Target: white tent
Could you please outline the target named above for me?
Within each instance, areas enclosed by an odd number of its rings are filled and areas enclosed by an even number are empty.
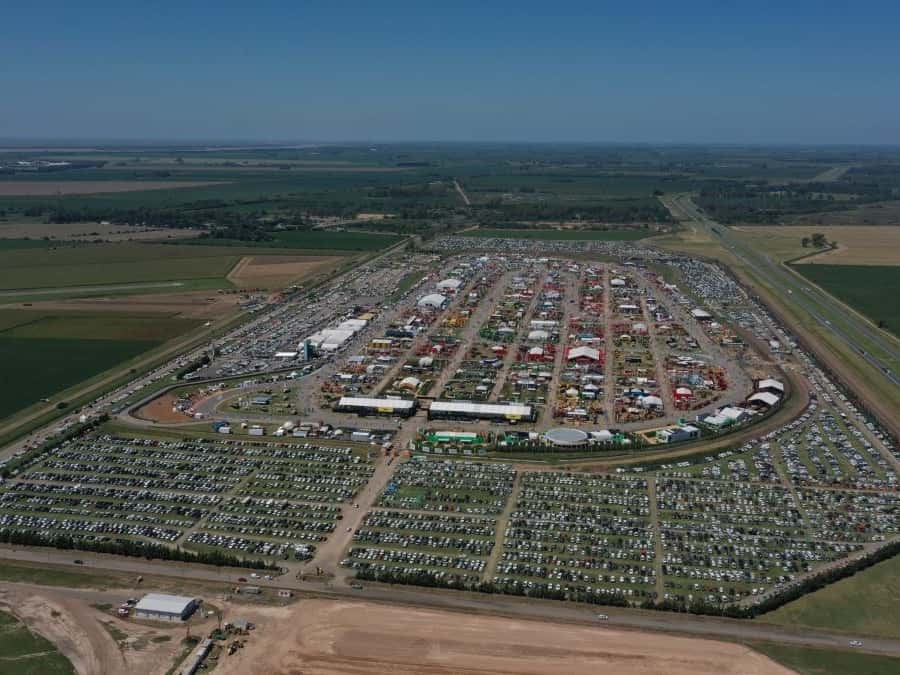
[[[419,307],[425,307],[442,308],[447,301],[446,297],[438,293],[434,293],[423,296],[417,303]]]
[[[663,406],[663,402],[661,398],[657,396],[650,395],[648,396],[644,396],[640,401],[642,407],[647,408],[660,408]]]
[[[421,386],[422,382],[417,377],[409,376],[402,379],[399,384],[400,388],[416,390]]]
[[[769,392],[756,392],[748,398],[748,401],[753,402],[759,402],[769,407],[774,406],[781,398]]]
[[[436,285],[439,290],[445,290],[456,291],[462,284],[461,280],[454,278],[447,278],[437,283]]]
[[[774,390],[783,393],[784,391],[784,385],[779,381],[771,378],[767,378],[759,381],[757,388],[759,390],[773,389]]]
[[[587,358],[594,361],[598,361],[600,358],[600,353],[597,349],[585,346],[580,346],[569,350],[568,357],[569,360],[581,358]]]

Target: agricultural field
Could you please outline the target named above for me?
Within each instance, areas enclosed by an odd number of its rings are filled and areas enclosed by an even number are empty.
[[[41,218],[18,216],[13,219],[0,217],[0,250],[17,247],[33,247],[49,248],[58,246],[64,243],[79,241],[88,242],[159,241],[177,239],[187,239],[199,236],[196,230],[159,227],[145,227],[112,223],[102,224],[95,222],[50,223]]]
[[[449,182],[436,182],[419,167],[373,166],[371,162],[346,165],[312,164],[283,165],[270,163],[242,165],[241,160],[222,158],[218,166],[185,163],[176,167],[153,164],[152,158],[145,156],[139,159],[141,167],[113,161],[102,168],[81,169],[24,176],[0,177],[0,185],[7,193],[0,193],[0,210],[39,210],[47,213],[86,214],[89,220],[96,218],[116,221],[115,214],[126,211],[162,209],[184,215],[200,214],[199,224],[210,218],[247,213],[265,215],[310,210],[336,216],[351,216],[359,212],[393,213],[405,209],[456,204],[459,200]],[[65,193],[67,183],[84,186],[79,193],[57,195],[58,190]],[[142,185],[162,185],[165,189],[131,189]],[[34,185],[26,191],[15,186],[26,183]],[[210,155],[204,155],[207,161],[215,159]],[[115,191],[116,186],[129,191]]]
[[[791,225],[835,226],[850,225],[855,227],[872,225],[879,226],[900,224],[900,201],[887,201],[859,205],[850,209],[799,215],[787,221]]]
[[[731,229],[743,240],[757,250],[767,253],[777,260],[789,260],[803,256],[812,256],[801,261],[803,265],[900,265],[900,227],[852,225],[838,226],[823,226],[812,224],[807,226],[736,226]],[[827,242],[837,242],[835,250],[823,250],[802,246],[803,237],[811,237],[813,233],[823,233]]]
[[[529,167],[513,171],[498,169],[489,173],[468,175],[461,182],[472,203],[478,206],[489,207],[504,215],[511,221],[520,220],[523,214],[534,213],[539,216],[530,220],[554,219],[557,215],[567,219],[577,217],[610,222],[667,222],[670,218],[655,196],[667,192],[679,192],[694,189],[698,184],[687,176],[674,174],[611,174],[606,171],[582,167],[555,168]]]
[[[555,229],[524,229],[502,228],[478,228],[460,233],[464,236],[484,238],[501,238],[543,240],[584,241],[629,241],[641,239],[655,234],[653,230],[641,229],[579,230]]]
[[[329,272],[348,259],[340,256],[281,256],[272,254],[260,256],[244,256],[227,275],[227,280],[239,287],[254,288],[281,289],[296,281],[309,277],[320,272]]]
[[[140,243],[133,242],[101,244],[59,243],[49,246],[5,247],[0,239],[0,265],[5,269],[0,284],[0,303],[5,298],[15,301],[110,294],[166,292],[172,293],[233,287],[229,275],[237,271],[233,280],[236,285],[247,283],[250,287],[278,285],[334,268],[349,251],[321,251],[317,249],[253,247],[240,242],[241,246]],[[246,255],[251,257],[239,271],[235,269]]]
[[[744,223],[777,224],[822,221],[825,213],[836,212],[845,214],[840,222],[847,222],[846,215],[870,205],[881,204],[895,200],[900,192],[900,171],[895,164],[873,163],[845,167],[835,166],[805,180],[786,180],[776,184],[764,181],[716,183],[709,181],[700,187],[697,204],[714,219],[722,223]]]
[[[253,246],[275,249],[289,249],[292,253],[296,250],[302,251],[377,251],[401,242],[404,238],[398,235],[353,231],[309,230],[295,231],[274,232],[272,239],[255,243],[243,241],[211,238],[195,240],[189,243],[196,245],[248,247]]]
[[[0,417],[4,417],[128,360],[198,326],[198,321],[174,318],[109,313],[97,314],[64,314],[25,310],[0,310],[0,357],[4,364],[4,375],[17,386],[5,388],[0,395]]]
[[[62,195],[81,195],[128,192],[148,190],[166,190],[202,187],[219,183],[192,181],[133,181],[107,180],[103,181],[69,180],[5,180],[0,182],[0,197],[23,196],[43,196],[54,197]]]
[[[820,649],[761,643],[755,643],[751,646],[774,660],[801,675],[895,675],[900,669],[900,659],[878,655],[826,649]]]
[[[127,243],[97,245],[89,244],[61,245],[48,249],[0,251],[0,265],[4,270],[0,284],[0,290],[6,291],[30,289],[57,289],[84,286],[118,285],[147,283],[174,284],[180,282],[179,288],[187,290],[201,283],[209,287],[228,286],[225,277],[238,261],[242,252],[219,247],[208,249],[175,245]]]
[[[0,612],[0,669],[6,675],[69,675],[75,672],[70,662],[63,655],[59,653],[54,645],[44,638],[34,633],[24,624],[10,614]]]
[[[896,302],[900,294],[900,266],[848,265],[798,265],[792,268],[837,298],[877,324],[881,325],[900,337],[900,303]]]
[[[39,239],[17,238],[0,238],[0,252],[28,249],[48,249],[57,245],[55,242]]]
[[[819,629],[843,631],[900,638],[900,557],[894,557],[786,605],[760,619],[765,622],[789,626],[806,626]]]

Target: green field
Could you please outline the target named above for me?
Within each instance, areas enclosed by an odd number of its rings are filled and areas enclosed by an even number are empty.
[[[16,382],[15,386],[7,386],[0,393],[0,419],[77,384],[159,345],[197,326],[197,321],[164,317],[128,316],[114,314],[88,315],[53,315],[23,310],[0,311],[0,359],[4,364],[3,372],[7,382]]]
[[[46,249],[51,247],[58,246],[60,242],[38,239],[8,239],[0,238],[0,252],[7,251],[29,249]]]
[[[794,670],[801,675],[896,675],[900,670],[900,659],[884,656],[844,651],[829,650],[767,644],[753,644],[753,648],[785,666]]]
[[[883,322],[884,326],[896,335],[900,335],[900,266],[821,265],[794,265],[792,268],[808,279],[876,323]]]
[[[654,231],[639,229],[600,230],[569,230],[535,229],[480,228],[461,233],[465,236],[485,238],[502,238],[540,240],[591,241],[628,241],[641,239],[653,235]]]
[[[0,671],[5,675],[61,675],[75,673],[72,665],[63,655],[59,653],[54,645],[44,638],[30,631],[27,626],[11,615],[0,612]]]
[[[0,417],[4,417],[91,377],[158,345],[158,341],[36,338],[12,338],[0,337],[0,359],[4,364],[4,377],[7,382],[16,382],[15,386],[5,386],[0,393]]]
[[[132,243],[116,244],[87,244],[60,246],[47,250],[31,249],[0,251],[0,266],[3,270],[0,280],[0,290],[52,288],[94,285],[186,281],[217,279],[223,287],[229,284],[224,278],[240,258],[241,252],[220,248],[205,250],[190,246]]]
[[[802,626],[900,638],[900,555],[872,566],[872,567],[788,604],[760,618],[762,622],[793,626]]]
[[[181,333],[197,323],[187,320],[164,317],[112,316],[81,315],[57,315],[40,317],[2,332],[2,337],[11,338],[52,338],[62,335],[69,339],[95,339],[100,335],[103,339],[164,341]]]

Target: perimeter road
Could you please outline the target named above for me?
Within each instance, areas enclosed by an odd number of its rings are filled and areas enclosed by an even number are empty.
[[[590,605],[461,591],[366,583],[361,591],[347,586],[300,581],[287,574],[268,582],[263,579],[254,580],[254,584],[270,589],[291,588],[300,598],[353,599],[395,605],[425,607],[475,614],[492,615],[609,627],[615,629],[649,630],[742,642],[755,641],[829,649],[847,649],[849,640],[857,639],[863,642],[865,652],[900,657],[900,640],[812,629],[771,625],[760,622],[657,611]],[[248,570],[164,561],[155,561],[73,551],[4,546],[0,546],[0,559],[15,560],[32,563],[62,565],[84,571],[109,570],[141,575],[213,582],[234,586],[238,577],[247,575]],[[608,613],[609,621],[601,623],[595,618],[598,612]],[[72,563],[75,556],[83,561],[82,566]]]

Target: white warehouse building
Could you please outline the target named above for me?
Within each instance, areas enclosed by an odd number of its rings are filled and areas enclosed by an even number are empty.
[[[197,608],[199,604],[195,598],[157,593],[150,593],[145,596],[134,606],[134,613],[137,618],[159,621],[183,621],[189,618]]]

